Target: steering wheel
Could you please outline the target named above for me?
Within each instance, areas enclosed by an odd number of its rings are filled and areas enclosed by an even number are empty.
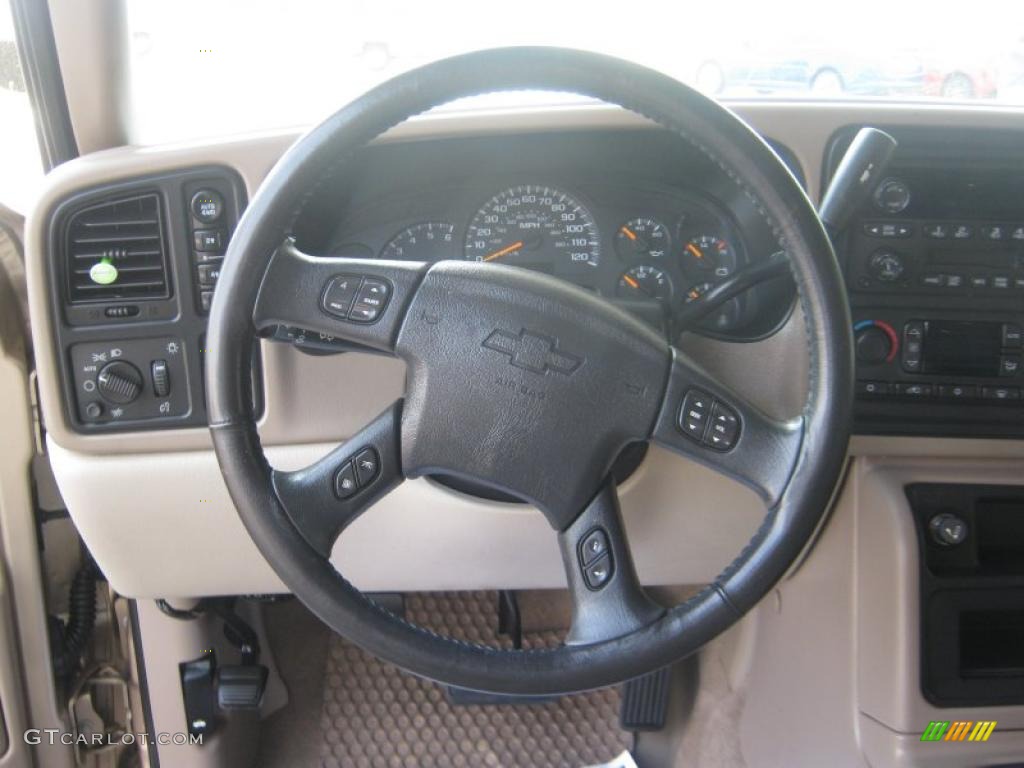
[[[845,458],[852,393],[851,325],[840,272],[825,230],[801,188],[769,147],[731,112],[665,75],[607,56],[555,48],[507,48],[468,54],[433,63],[380,85],[327,119],[289,148],[253,197],[231,241],[209,319],[207,401],[213,443],[227,487],[248,532],[283,582],[326,624],[370,652],[420,676],[471,689],[512,694],[556,694],[609,685],[659,669],[688,655],[731,626],[777,583],[807,543],[828,505]],[[810,380],[801,416],[786,422],[771,419],[636,318],[580,288],[535,272],[478,262],[415,263],[307,255],[287,236],[306,199],[366,143],[409,117],[460,97],[516,89],[569,91],[622,106],[653,120],[710,158],[755,205],[789,255],[806,329]],[[574,614],[566,642],[552,649],[501,650],[443,638],[388,612],[345,580],[328,560],[333,542],[349,523],[405,479],[436,474],[460,477],[515,495],[543,512],[559,539]],[[768,512],[752,540],[718,578],[692,598],[668,610],[648,598],[636,577],[609,468],[625,446],[651,440],[749,485],[762,496]],[[407,393],[358,434],[306,469],[284,473],[270,468],[257,435],[249,388],[252,340],[261,330],[280,324],[303,327],[397,355],[407,363]]]

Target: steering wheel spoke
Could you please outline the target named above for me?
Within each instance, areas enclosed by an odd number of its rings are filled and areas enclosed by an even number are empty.
[[[570,526],[559,534],[559,541],[573,605],[573,621],[566,641],[566,645],[586,645],[620,637],[655,622],[665,611],[648,597],[639,583],[622,521],[618,496],[613,480],[609,477],[603,484],[600,491]]]
[[[313,256],[300,251],[292,238],[287,238],[272,256],[260,287],[253,315],[254,326],[260,331],[278,325],[292,326],[342,339],[383,351],[391,351],[411,298],[428,266],[424,263],[318,256]]]
[[[309,544],[324,557],[329,557],[334,541],[341,532],[370,506],[392,490],[404,479],[401,468],[399,435],[402,406],[401,400],[393,404],[359,433],[312,465],[296,471],[285,472],[273,470],[272,480],[276,495],[292,522]]]
[[[795,466],[803,434],[803,419],[781,422],[765,415],[747,399],[733,391],[677,350],[673,348],[673,359],[668,383],[660,412],[652,432],[653,441],[710,467],[751,487],[772,507],[785,489]]]

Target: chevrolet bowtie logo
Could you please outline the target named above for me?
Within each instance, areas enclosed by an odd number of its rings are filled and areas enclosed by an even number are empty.
[[[511,364],[516,367],[542,374],[552,371],[565,375],[569,375],[579,368],[585,359],[557,349],[558,340],[522,329],[517,335],[503,330],[495,330],[483,341],[482,346],[509,356]]]

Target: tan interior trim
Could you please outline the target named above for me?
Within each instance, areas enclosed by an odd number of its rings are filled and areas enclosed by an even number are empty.
[[[55,696],[35,513],[30,477],[30,466],[35,452],[28,370],[25,354],[22,323],[13,291],[4,274],[0,271],[0,402],[4,402],[4,420],[0,467],[0,697],[10,732],[10,748],[0,760],[0,766],[25,766],[35,757],[39,766],[71,766],[71,752],[62,746],[33,749],[31,757],[22,736],[26,728],[59,728],[62,724],[62,709]]]

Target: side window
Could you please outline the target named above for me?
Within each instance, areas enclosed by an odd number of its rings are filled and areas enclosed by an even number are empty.
[[[10,7],[7,2],[0,2],[0,203],[23,214],[27,212],[33,201],[43,175],[42,163],[30,104],[16,46]]]

